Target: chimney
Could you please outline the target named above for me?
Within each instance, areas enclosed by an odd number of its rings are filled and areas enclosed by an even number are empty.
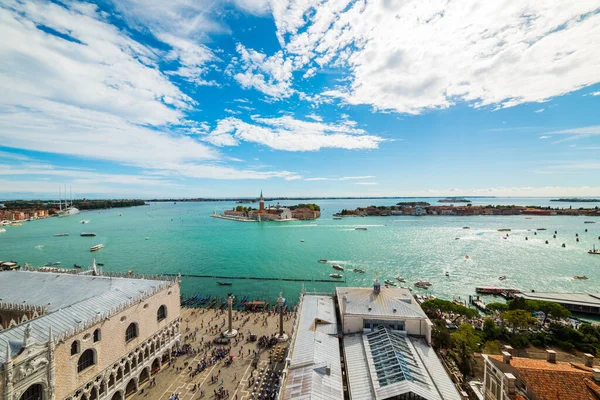
[[[511,373],[505,373],[506,382],[507,386],[507,391],[508,395],[511,395],[516,393],[516,377]]]
[[[331,367],[328,365],[326,365],[325,370],[326,375],[329,375],[327,376],[331,375]]]
[[[510,364],[511,358],[512,358],[511,354],[506,351],[502,351],[503,361],[504,364]]]
[[[504,347],[503,345],[504,351],[508,352],[511,356],[514,354],[514,350],[512,346],[508,345],[504,345]]]
[[[592,376],[593,380],[597,383],[600,383],[600,369],[595,368],[593,369],[592,370]]]
[[[553,350],[546,350],[547,358],[547,362],[552,363],[556,363],[556,352]]]
[[[586,367],[593,368],[594,362],[594,357],[592,354],[586,353],[584,355],[584,364]]]

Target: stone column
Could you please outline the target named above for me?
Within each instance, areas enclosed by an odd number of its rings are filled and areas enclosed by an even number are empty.
[[[228,308],[228,330],[224,332],[224,335],[229,338],[237,336],[237,330],[233,329],[232,324],[232,309],[234,297],[230,294],[229,294],[227,298]]]
[[[279,332],[276,336],[279,341],[283,342],[287,341],[288,337],[284,332],[283,327],[283,305],[285,301],[286,300],[282,297],[282,293],[280,291],[280,294],[277,300],[277,303],[279,307]]]
[[[47,392],[48,396],[48,400],[55,400],[55,395],[54,391],[55,385],[55,369],[54,354],[55,346],[52,329],[50,326],[49,330],[48,353],[48,390]]]

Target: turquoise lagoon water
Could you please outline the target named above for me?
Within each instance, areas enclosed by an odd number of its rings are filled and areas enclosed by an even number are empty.
[[[213,211],[221,212],[236,205],[232,202],[186,203],[154,203],[141,207],[84,212],[77,216],[28,222],[19,227],[6,227],[6,232],[0,234],[0,260],[14,260],[36,266],[59,260],[64,268],[77,264],[89,266],[94,255],[107,271],[133,272],[150,274],[165,273],[238,277],[267,277],[303,279],[306,290],[331,291],[336,285],[312,281],[316,279],[330,279],[331,263],[337,263],[346,268],[341,286],[370,286],[377,274],[382,281],[402,274],[410,285],[420,279],[429,280],[433,285],[429,292],[448,299],[456,297],[465,298],[481,285],[512,287],[524,290],[572,292],[598,292],[600,288],[600,257],[587,254],[587,249],[600,246],[600,219],[594,224],[583,224],[592,217],[561,217],[487,216],[467,217],[435,216],[350,217],[333,221],[331,214],[342,209],[371,205],[389,205],[411,199],[316,200],[322,206],[322,217],[315,221],[244,223],[211,218]],[[278,280],[231,280],[233,286],[223,287],[216,285],[217,278],[183,278],[182,290],[185,294],[224,295],[230,291],[241,297],[246,295],[273,300],[281,290],[292,303],[297,300],[303,283]],[[501,204],[569,206],[544,199],[519,198],[503,199],[474,199],[473,204]],[[90,253],[89,247],[102,243],[106,247],[95,253]],[[97,237],[79,237],[80,232],[96,231]],[[573,275],[587,275],[588,281],[573,280]],[[572,207],[592,207],[600,204],[578,203]],[[500,228],[513,229],[506,240]],[[353,273],[352,268],[365,269],[365,274]],[[71,233],[69,237],[54,237],[61,232]],[[354,230],[357,226],[368,227],[367,231]],[[329,260],[329,264],[317,263],[321,258]],[[499,275],[507,275],[506,281],[498,281]],[[436,199],[415,199],[435,203]],[[79,222],[83,219],[91,221],[84,225]],[[547,228],[534,235],[537,228]],[[581,242],[575,242],[577,232]]]

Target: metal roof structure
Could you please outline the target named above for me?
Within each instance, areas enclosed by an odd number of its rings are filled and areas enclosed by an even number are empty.
[[[552,293],[533,292],[529,293],[520,293],[515,295],[530,300],[541,300],[576,305],[581,305],[593,307],[600,307],[600,293]]]
[[[407,318],[426,319],[427,317],[415,300],[409,290],[405,288],[390,288],[382,287],[379,294],[374,293],[373,288],[359,288],[337,287],[336,291],[340,310],[343,310],[342,301],[344,293],[347,298],[345,315],[365,315],[383,317],[394,317]]]
[[[337,323],[334,300],[331,296],[304,294],[299,309],[299,318],[290,355],[287,378],[282,389],[282,399],[312,399],[323,400],[343,398],[343,385],[339,346]]]
[[[0,272],[0,307],[39,306],[46,308],[47,313],[26,323],[0,332],[0,363],[6,362],[6,354],[3,350],[10,346],[12,355],[16,355],[23,345],[24,332],[27,325],[32,325],[31,338],[40,343],[47,342],[50,338],[49,332],[51,328],[55,340],[72,335],[96,322],[138,302],[172,285],[174,281],[145,279],[37,272],[21,271]]]
[[[434,351],[421,340],[405,336],[402,332],[393,330],[386,327],[378,327],[370,333],[344,336],[344,348],[351,400],[379,399],[383,400],[411,393],[427,400],[460,400],[460,396],[444,369]]]

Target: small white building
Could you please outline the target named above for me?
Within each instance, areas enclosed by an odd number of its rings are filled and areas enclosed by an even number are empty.
[[[354,288],[340,287],[336,288],[338,304],[341,316],[342,329],[344,334],[359,333],[367,333],[379,326],[386,326],[396,330],[404,332],[409,335],[423,337],[429,344],[431,340],[431,322],[418,304],[408,289],[403,288],[382,287],[377,279],[372,288]]]

